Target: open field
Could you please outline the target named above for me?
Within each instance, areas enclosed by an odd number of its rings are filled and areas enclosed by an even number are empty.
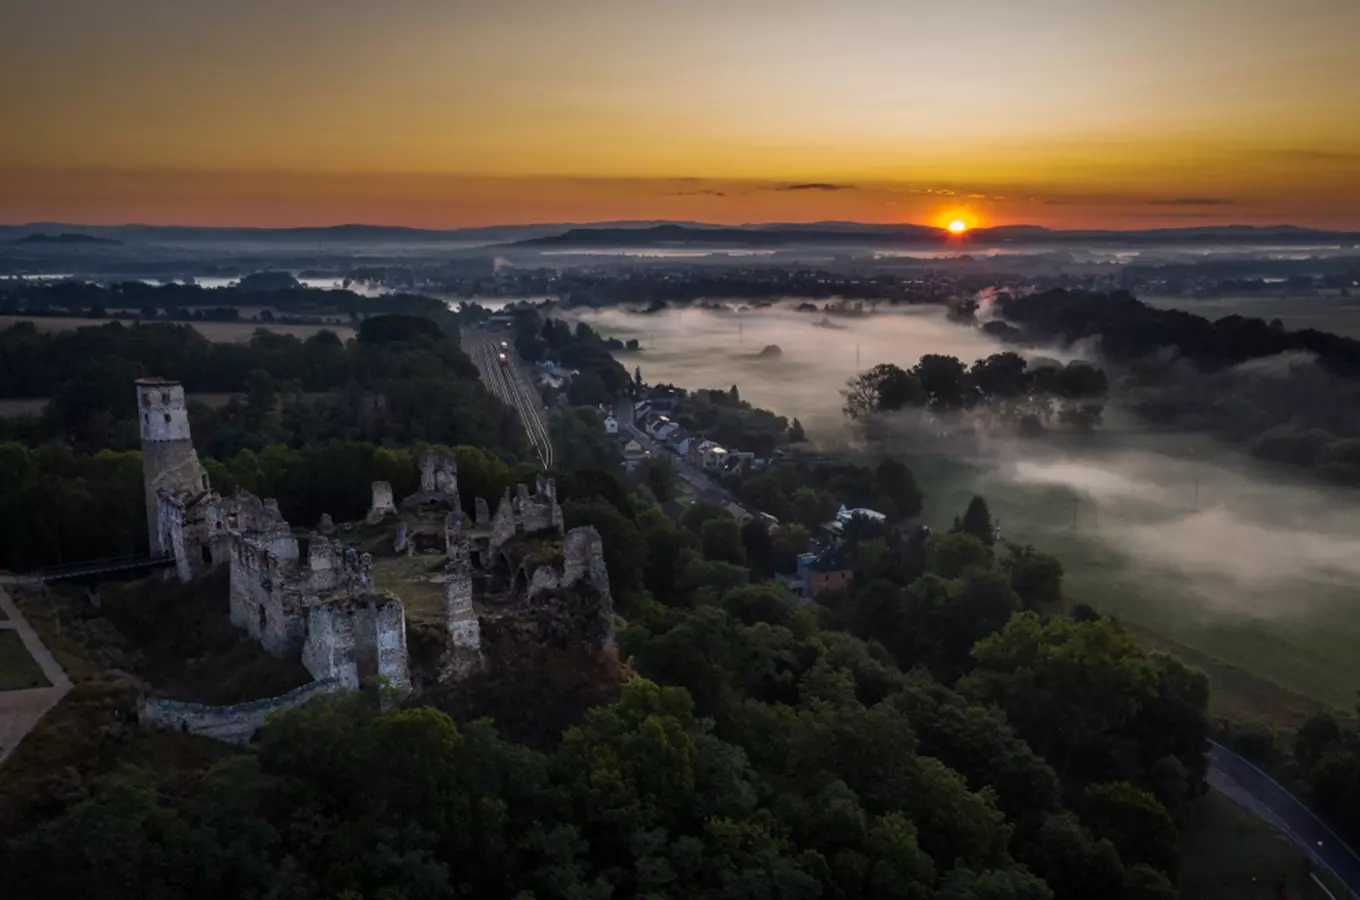
[[[39,687],[47,687],[49,683],[42,673],[41,669],[24,646],[18,632],[11,629],[0,630],[0,690],[20,690]]]
[[[332,330],[344,341],[355,335],[354,328],[344,325],[288,325],[272,323],[244,322],[182,322],[193,327],[211,341],[221,343],[247,343],[256,330],[262,328],[275,333],[292,335],[304,339],[322,330]],[[91,326],[99,326],[117,321],[127,325],[133,324],[132,320],[108,318],[104,319],[53,317],[29,317],[8,315],[0,317],[0,331],[19,321],[32,321],[41,332],[56,332]]]
[[[1296,722],[1301,711],[1298,702],[1281,703],[1290,692],[1347,710],[1352,709],[1360,678],[1360,600],[1350,588],[1328,582],[1291,579],[1287,561],[1278,582],[1212,578],[1170,556],[1144,554],[1141,548],[1149,533],[1184,543],[1185,554],[1227,555],[1221,562],[1229,574],[1250,572],[1261,560],[1250,558],[1257,545],[1234,546],[1211,532],[1186,531],[1178,540],[1179,520],[1136,524],[1117,520],[1088,497],[1065,484],[1018,483],[996,471],[936,457],[911,458],[910,462],[925,493],[925,522],[935,528],[947,527],[975,493],[985,496],[1007,539],[1034,545],[1061,558],[1066,569],[1066,593],[1073,603],[1085,603],[1203,655],[1188,662],[1222,661],[1216,686],[1245,685],[1250,679],[1224,676],[1235,669],[1288,689],[1278,694],[1258,685],[1231,704],[1245,710],[1262,703],[1276,710],[1269,718]],[[1216,521],[1207,508],[1198,519],[1183,517],[1208,529]],[[1201,488],[1206,507],[1211,496],[1208,486]],[[1301,568],[1309,563],[1302,555],[1293,563]]]
[[[1283,882],[1294,900],[1327,900],[1327,896],[1308,876],[1314,868],[1301,849],[1285,835],[1220,793],[1212,790],[1198,801],[1182,826],[1180,892],[1181,900],[1278,900],[1277,885]],[[1339,899],[1342,895],[1339,887],[1323,873],[1318,874]]]
[[[1241,296],[1206,298],[1149,295],[1138,298],[1153,307],[1182,310],[1212,320],[1234,315],[1269,320],[1279,318],[1287,330],[1315,329],[1353,338],[1360,338],[1360,297],[1329,296],[1325,297]]]

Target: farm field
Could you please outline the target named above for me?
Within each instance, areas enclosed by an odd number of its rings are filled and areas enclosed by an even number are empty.
[[[292,335],[304,340],[322,330],[332,330],[343,340],[353,337],[355,332],[352,327],[345,325],[291,325],[272,323],[242,322],[188,322],[175,324],[189,324],[211,341],[221,343],[247,343],[257,329],[264,328],[275,333]],[[116,321],[126,325],[132,325],[133,321],[113,318],[103,319],[56,317],[28,317],[8,315],[0,317],[0,331],[19,321],[33,321],[40,332],[49,332],[61,331],[90,326],[99,326]]]
[[[1207,298],[1147,295],[1138,297],[1145,303],[1158,308],[1182,310],[1213,321],[1231,315],[1269,320],[1278,318],[1287,330],[1315,329],[1353,338],[1360,338],[1360,297],[1340,297],[1234,296]]]

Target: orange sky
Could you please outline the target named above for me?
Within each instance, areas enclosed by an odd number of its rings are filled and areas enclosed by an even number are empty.
[[[1238,222],[1360,228],[1360,4],[1352,0],[866,0],[385,0],[118,0],[10,0],[0,12],[0,70],[6,127],[0,130],[0,221],[281,225],[363,222],[439,227],[525,222],[668,218],[720,222],[837,220],[941,222],[958,214],[977,224],[1030,223],[1062,227],[1144,227]]]

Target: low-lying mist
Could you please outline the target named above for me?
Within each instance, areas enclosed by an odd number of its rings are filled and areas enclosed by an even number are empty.
[[[1315,697],[1347,704],[1360,683],[1360,492],[1321,486],[1299,473],[1262,464],[1209,436],[1150,432],[1112,405],[1106,412],[1106,428],[1095,435],[996,440],[946,459],[917,457],[912,463],[927,497],[926,520],[935,527],[946,526],[974,491],[986,496],[1006,538],[1031,543],[1064,559],[1071,599],[1109,611]],[[911,367],[923,353],[953,354],[968,363],[1004,348],[983,333],[949,321],[937,307],[830,320],[840,328],[815,326],[821,315],[777,308],[733,314],[692,308],[642,316],[613,309],[579,316],[605,335],[640,339],[644,350],[622,356],[651,383],[668,382],[687,388],[738,386],[744,400],[802,421],[811,437],[823,445],[855,445],[856,436],[841,413],[841,390],[849,376],[884,361]],[[866,452],[910,455],[930,442],[905,423]],[[779,356],[759,356],[766,345],[778,345]]]
[[[1002,345],[982,332],[949,322],[940,307],[922,306],[866,315],[833,317],[781,307],[727,313],[698,308],[672,309],[645,315],[616,309],[570,313],[572,318],[587,322],[603,334],[621,339],[638,338],[644,350],[620,358],[627,367],[639,366],[647,383],[672,383],[685,388],[724,388],[736,383],[744,400],[800,420],[810,437],[823,442],[845,441],[847,434],[840,393],[849,377],[883,361],[911,366],[925,353],[954,355],[968,363],[1003,349]],[[765,347],[778,346],[779,355],[761,355]]]

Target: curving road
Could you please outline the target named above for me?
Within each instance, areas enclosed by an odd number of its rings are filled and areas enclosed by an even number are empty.
[[[545,469],[553,465],[554,453],[541,410],[542,402],[537,392],[527,381],[511,349],[505,362],[500,361],[499,341],[487,336],[469,344],[469,352],[489,389],[508,406],[517,411],[534,454]]]
[[[1253,764],[1219,744],[1211,742],[1208,779],[1210,785],[1287,834],[1317,862],[1343,884],[1350,897],[1360,900],[1360,855],[1353,850],[1299,800],[1281,785]]]

